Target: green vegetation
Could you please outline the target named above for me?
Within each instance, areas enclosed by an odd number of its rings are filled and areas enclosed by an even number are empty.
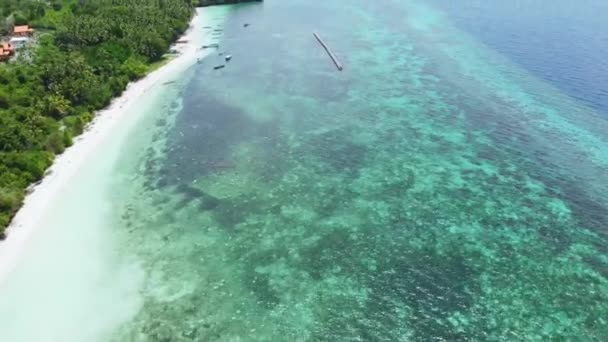
[[[27,187],[40,179],[52,162],[54,155],[60,153],[71,144],[72,137],[81,133],[87,122],[92,119],[94,111],[102,108],[123,91],[130,80],[140,78],[161,61],[171,42],[184,32],[192,13],[192,3],[188,0],[58,0],[47,2],[35,1],[0,0],[0,15],[3,19],[0,31],[9,32],[12,25],[28,23],[38,30],[44,30],[45,34],[39,35],[34,53],[22,53],[19,59],[0,66],[0,236],[21,204]]]

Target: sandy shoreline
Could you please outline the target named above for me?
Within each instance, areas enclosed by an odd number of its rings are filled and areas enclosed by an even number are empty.
[[[26,197],[22,206],[6,231],[7,236],[5,240],[0,243],[0,284],[14,268],[24,246],[37,230],[42,228],[41,218],[52,202],[70,182],[95,151],[106,139],[113,129],[120,129],[120,122],[137,103],[144,94],[153,87],[165,82],[173,80],[174,75],[178,74],[206,54],[200,47],[203,41],[202,27],[206,24],[196,14],[192,19],[187,32],[179,39],[187,43],[176,44],[171,48],[177,51],[177,55],[164,65],[136,82],[131,82],[121,96],[114,99],[108,107],[98,112],[93,120],[82,134],[74,139],[74,144],[63,153],[55,158],[54,162],[40,183],[32,187],[31,191]]]

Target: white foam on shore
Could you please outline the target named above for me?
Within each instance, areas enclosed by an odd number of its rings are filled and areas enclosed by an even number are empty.
[[[142,274],[135,263],[120,259],[107,226],[112,224],[108,217],[115,217],[108,194],[111,190],[111,176],[121,151],[121,146],[128,141],[130,132],[164,91],[162,83],[174,80],[208,52],[200,49],[200,45],[208,43],[202,28],[210,22],[209,12],[203,9],[195,16],[187,33],[181,38],[188,43],[175,45],[178,55],[165,65],[137,82],[131,83],[121,97],[115,99],[109,107],[99,112],[90,126],[64,153],[56,158],[50,172],[26,199],[7,232],[8,238],[0,244],[0,341],[106,341],[121,323],[135,315],[140,307],[139,291]]]

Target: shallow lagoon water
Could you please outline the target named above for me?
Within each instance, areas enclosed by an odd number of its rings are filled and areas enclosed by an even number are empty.
[[[608,248],[605,228],[608,222],[608,122],[603,114],[531,72],[453,23],[447,12],[418,0],[373,2],[355,0],[317,3],[296,0],[230,7],[226,18],[217,20],[224,28],[221,50],[234,56],[223,70],[212,70],[223,58],[213,55],[188,70],[183,81],[170,86],[175,93],[142,127],[135,128],[114,171],[112,196],[108,197],[113,245],[127,260],[135,260],[140,280],[137,286],[137,310],[112,333],[115,341],[450,341],[586,339],[603,341],[608,335]],[[318,30],[346,67],[339,73],[311,35]]]
[[[358,1],[321,3],[270,1],[262,5],[233,7],[225,25],[223,48],[235,57],[221,72],[211,70],[216,61],[209,57],[197,70],[184,92],[184,105],[170,130],[164,130],[164,153],[154,154],[141,174],[141,186],[125,205],[132,209],[131,249],[140,255],[149,273],[144,305],[136,319],[124,327],[129,338],[226,341],[243,340],[359,341],[436,340],[542,340],[559,338],[600,340],[608,335],[608,256],[606,246],[608,154],[606,117],[487,46],[451,22],[447,13],[418,1],[391,1],[380,4]],[[320,31],[346,66],[338,73],[312,37],[312,30]]]

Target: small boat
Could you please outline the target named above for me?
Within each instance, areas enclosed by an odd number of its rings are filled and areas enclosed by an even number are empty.
[[[224,57],[226,58],[225,59],[227,62],[231,60],[232,59],[232,55],[228,55]]]
[[[218,65],[214,67],[214,70],[216,70],[220,69],[225,68],[225,65]]]

